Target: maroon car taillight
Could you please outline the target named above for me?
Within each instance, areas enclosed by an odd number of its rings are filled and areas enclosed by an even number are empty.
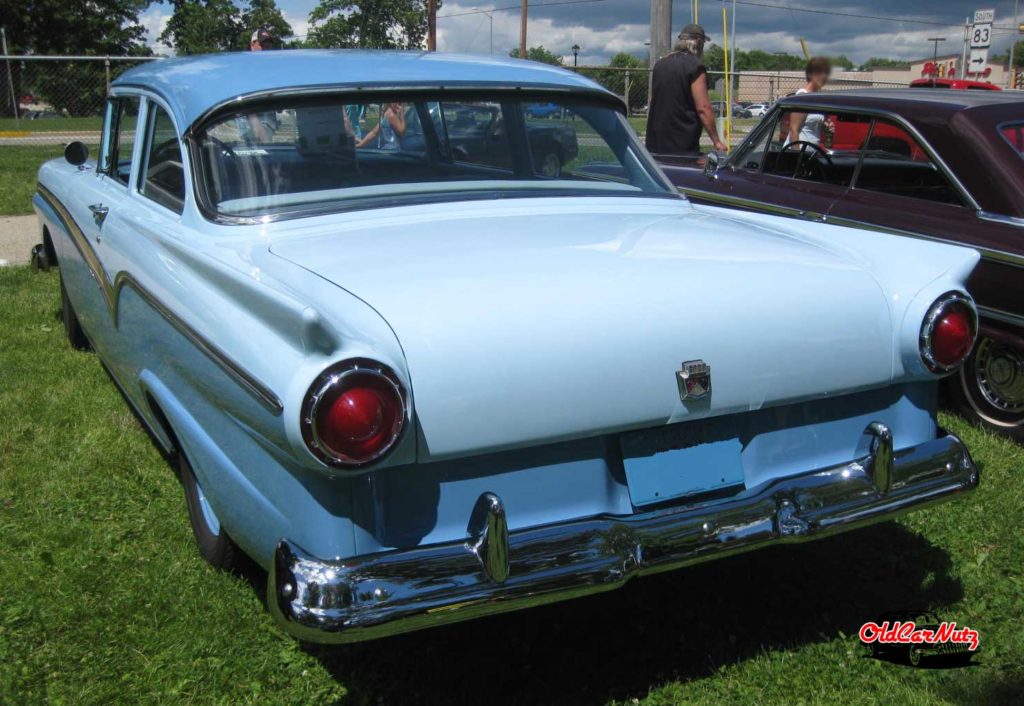
[[[934,303],[925,316],[920,335],[921,358],[928,369],[936,373],[944,373],[956,369],[968,358],[973,348],[977,333],[978,326],[977,315],[968,298],[961,293],[951,292],[942,296]]]
[[[328,368],[311,386],[303,406],[301,423],[304,441],[315,456],[327,464],[342,467],[358,467],[380,459],[394,447],[400,436],[406,421],[406,396],[398,378],[389,368],[373,360],[353,359]]]

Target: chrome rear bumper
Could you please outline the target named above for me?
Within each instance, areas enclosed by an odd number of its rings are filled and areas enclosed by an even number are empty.
[[[614,589],[633,576],[662,571],[779,542],[802,541],[888,519],[903,512],[952,497],[977,485],[980,478],[967,449],[953,434],[893,453],[891,432],[881,424],[871,424],[865,433],[865,455],[847,464],[780,479],[725,500],[680,505],[627,516],[604,516],[520,530],[510,534],[500,498],[488,492],[481,496],[471,514],[465,541],[390,551],[346,559],[324,560],[312,556],[284,538],[279,542],[268,580],[268,604],[278,623],[296,637],[313,642],[355,642]]]

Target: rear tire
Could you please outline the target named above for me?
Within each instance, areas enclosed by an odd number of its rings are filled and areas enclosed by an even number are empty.
[[[185,496],[191,526],[196,544],[200,554],[209,564],[218,569],[228,571],[237,568],[242,552],[228,535],[209,505],[189,463],[183,453],[178,452],[178,469]]]
[[[79,321],[68,296],[66,288],[62,276],[60,282],[61,304],[61,316],[69,343],[73,349],[84,351],[88,350],[92,347]]]
[[[988,429],[1019,441],[1024,441],[1024,351],[987,337],[980,336],[974,352],[958,373],[949,380],[949,388],[952,400],[958,411],[969,419]]]
[[[562,164],[560,155],[556,152],[547,152],[542,155],[538,164],[538,171],[542,176],[550,178],[558,178],[561,174]]]

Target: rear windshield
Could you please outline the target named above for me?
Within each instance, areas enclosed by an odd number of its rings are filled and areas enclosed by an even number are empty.
[[[401,94],[372,102],[328,102],[286,98],[216,119],[198,134],[201,198],[206,207],[225,217],[248,219],[428,200],[525,196],[548,193],[602,195],[676,195],[637,140],[632,128],[619,112],[603,104],[573,101],[526,101],[504,95],[458,100],[449,98],[436,100]]]
[[[999,129],[1004,139],[1012,146],[1016,149],[1018,153],[1024,156],[1024,123],[1016,123],[1014,124],[1002,125]]]

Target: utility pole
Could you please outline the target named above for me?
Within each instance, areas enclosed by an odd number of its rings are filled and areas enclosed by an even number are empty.
[[[436,51],[436,17],[437,11],[436,0],[428,0],[427,7],[427,19],[428,25],[427,48],[428,51]]]
[[[648,80],[648,103],[652,97],[653,75],[653,67],[658,60],[669,52],[671,45],[672,21],[672,0],[651,0],[651,9],[650,50]]]
[[[6,70],[13,115],[15,122],[16,128],[19,127],[19,119],[18,102],[15,95],[13,76],[11,69],[10,60],[6,58]],[[4,56],[8,56],[8,50],[6,34],[6,27],[0,27],[0,40],[2,40],[2,49]]]
[[[1018,18],[1019,0],[1015,0],[1014,13],[1014,20],[1013,22],[1016,27],[1016,34],[1012,35],[1011,40],[1011,44],[1009,52],[1008,69],[1008,75],[1009,79],[1007,88],[1016,88],[1016,70],[1014,65],[1015,57],[1015,46],[1017,42],[1017,38],[1020,33],[1020,27]]]
[[[672,18],[672,0],[651,0],[650,64],[651,68],[662,56],[668,54],[671,46]]]
[[[965,17],[964,30],[964,38],[962,52],[962,58],[960,75],[961,79],[965,79],[966,76],[969,52],[970,30],[970,16]]]
[[[934,85],[937,75],[937,52],[938,44],[947,38],[941,37],[927,38],[929,39],[927,41],[933,42],[933,59],[932,80]]]
[[[522,0],[520,38],[519,57],[524,60],[527,56],[527,28],[528,6],[528,0]]]

